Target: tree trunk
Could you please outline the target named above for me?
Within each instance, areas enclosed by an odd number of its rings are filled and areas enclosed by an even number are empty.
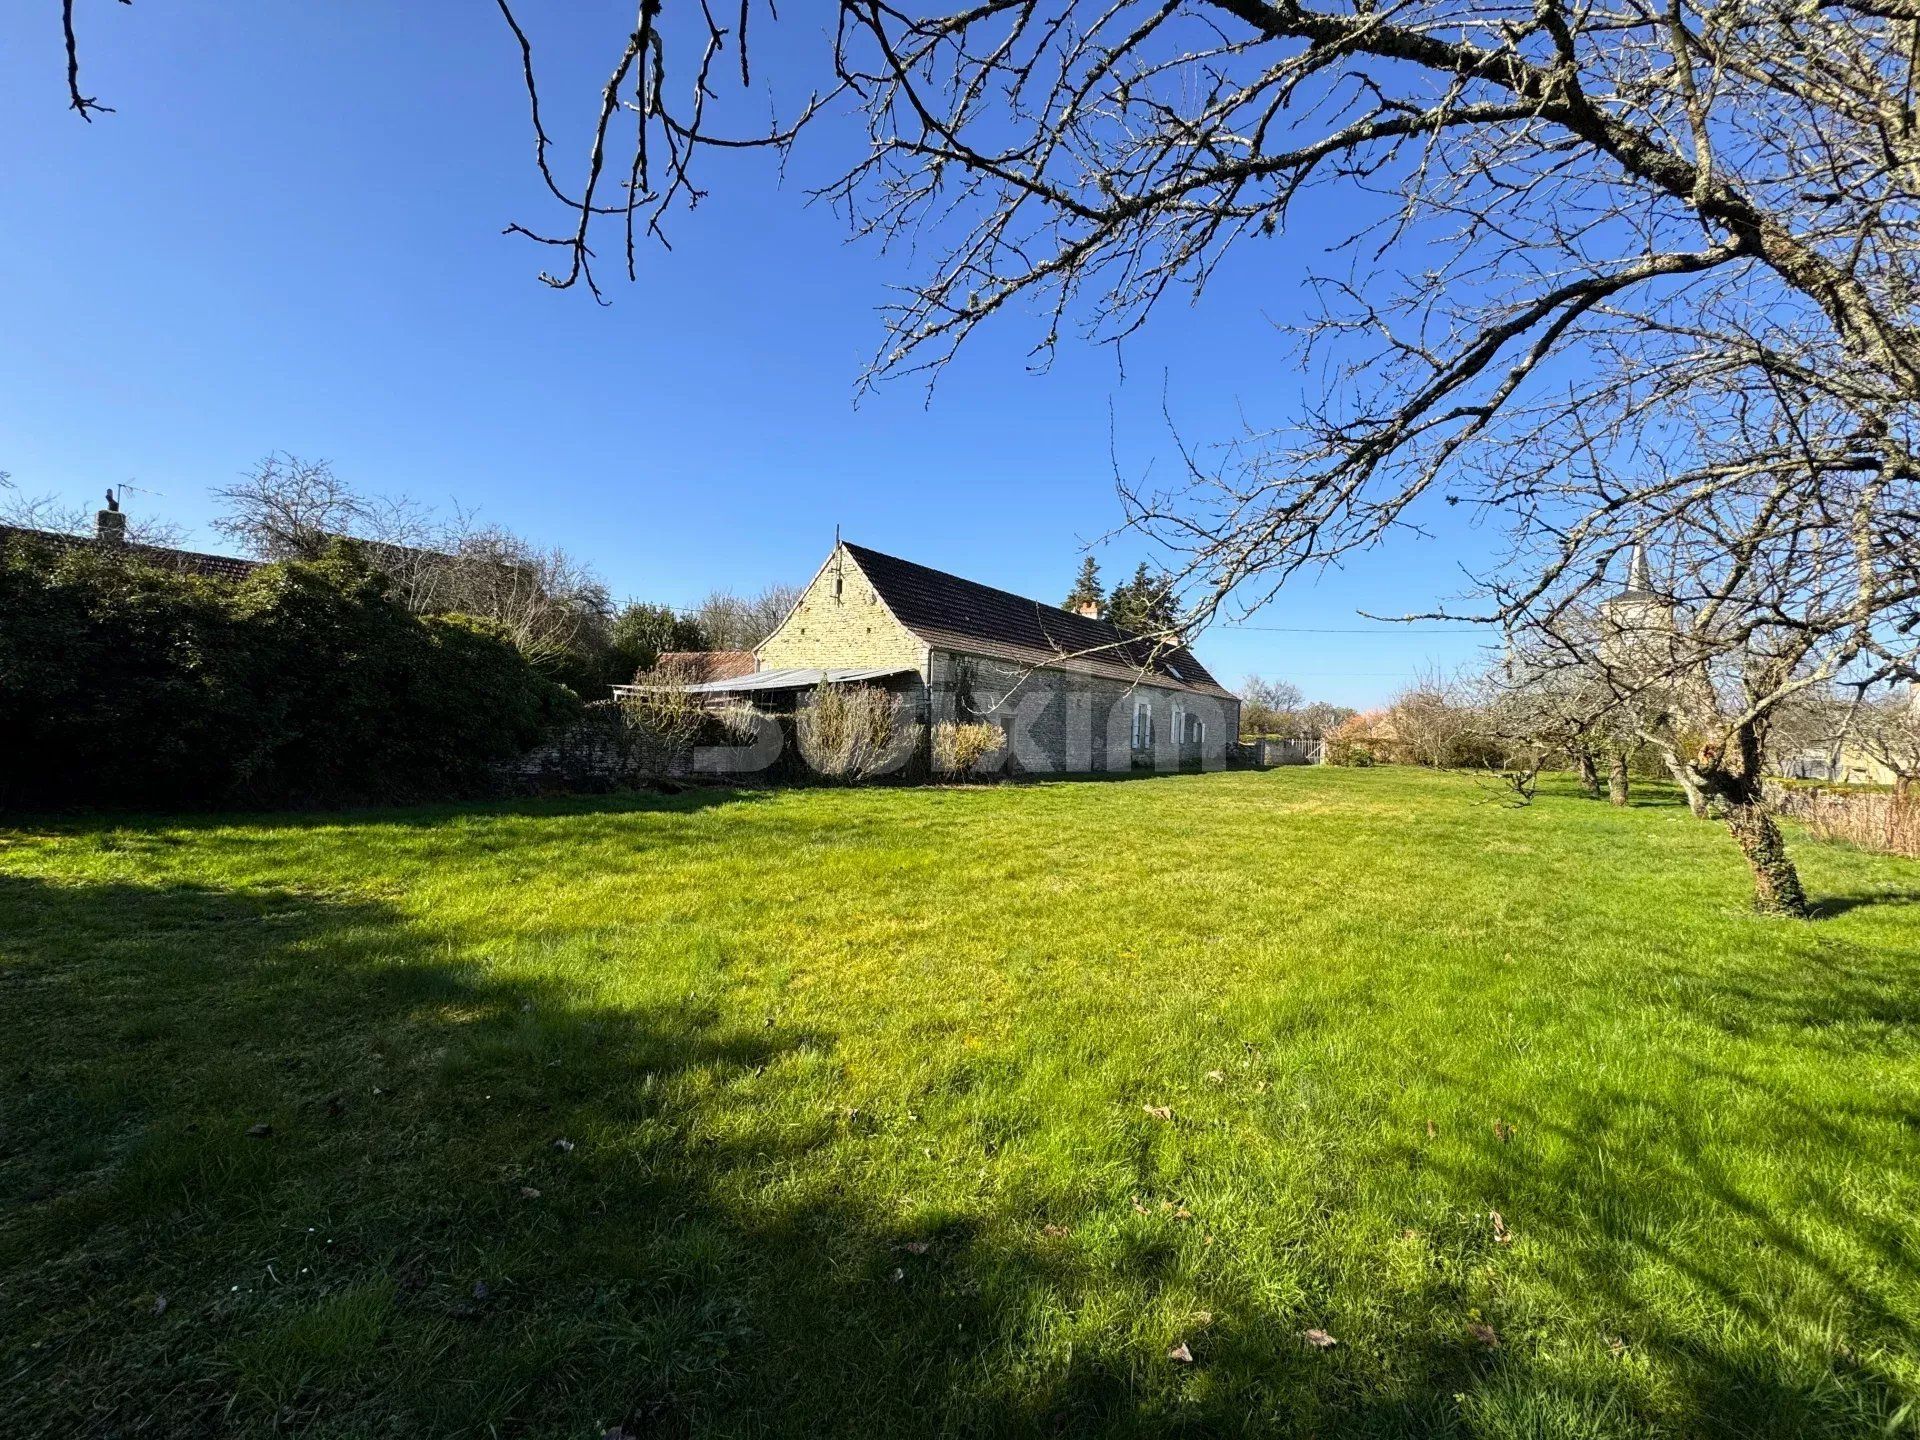
[[[1697,818],[1707,818],[1708,806],[1706,795],[1685,764],[1673,755],[1669,754],[1662,757],[1675,783],[1682,789],[1691,813]]]
[[[1811,914],[1807,898],[1776,823],[1756,798],[1740,804],[1729,804],[1726,809],[1727,824],[1754,874],[1755,908],[1763,913],[1803,918]]]
[[[1591,749],[1585,743],[1573,746],[1573,755],[1580,784],[1589,798],[1599,799],[1603,793],[1597,769]]]
[[[1621,750],[1615,750],[1611,756],[1608,791],[1610,803],[1617,807],[1624,807],[1629,803],[1630,783],[1627,754]]]
[[[1703,746],[1694,773],[1708,794],[1721,804],[1728,827],[1751,869],[1755,884],[1754,906],[1760,913],[1806,918],[1812,910],[1778,827],[1763,805],[1761,733],[1757,725],[1748,722],[1735,730],[1727,747]]]

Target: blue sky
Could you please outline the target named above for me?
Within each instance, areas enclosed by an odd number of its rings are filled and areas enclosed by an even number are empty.
[[[1068,343],[1045,375],[1026,366],[1037,325],[1017,314],[979,335],[931,396],[910,380],[855,401],[855,381],[880,332],[876,311],[904,263],[846,239],[843,222],[804,193],[834,162],[831,132],[798,155],[783,187],[760,160],[713,167],[711,199],[672,226],[673,252],[648,251],[640,285],[609,284],[610,309],[535,282],[549,256],[499,231],[509,220],[542,221],[514,45],[490,5],[182,4],[81,6],[85,90],[118,109],[87,126],[66,109],[58,8],[8,24],[0,62],[0,132],[8,136],[0,265],[7,291],[0,354],[0,464],[22,489],[92,505],[107,484],[132,483],[129,508],[161,512],[213,548],[209,491],[275,449],[321,458],[364,489],[462,505],[590,561],[617,594],[689,605],[708,589],[807,578],[841,525],[850,539],[1051,601],[1069,587],[1081,546],[1117,522],[1109,428],[1126,474],[1167,474],[1175,458],[1161,399],[1190,440],[1286,418],[1305,380],[1272,327],[1306,305],[1300,277],[1326,240],[1303,227],[1240,257],[1198,306],[1174,300],[1128,348],[1124,381],[1111,351]],[[1487,540],[1448,516],[1441,529],[1284,592],[1246,628],[1215,628],[1197,649],[1229,684],[1251,670],[1292,679],[1311,695],[1358,705],[1380,701],[1420,664],[1469,658],[1475,636],[1370,627],[1355,610],[1398,612],[1455,592]],[[624,9],[595,4],[527,12],[564,145]],[[764,28],[760,66],[794,73],[823,53],[824,37],[790,24]],[[1130,571],[1147,547],[1127,537],[1098,553],[1110,580]]]

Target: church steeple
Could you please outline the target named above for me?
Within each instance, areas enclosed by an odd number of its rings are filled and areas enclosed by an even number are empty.
[[[1644,546],[1637,543],[1632,548],[1626,587],[1627,594],[1652,594],[1652,589],[1649,570]]]
[[[1603,618],[1602,656],[1611,665],[1640,667],[1654,663],[1653,657],[1663,656],[1677,630],[1674,606],[1655,590],[1644,545],[1635,542],[1631,549],[1625,586],[1600,603],[1600,612]]]

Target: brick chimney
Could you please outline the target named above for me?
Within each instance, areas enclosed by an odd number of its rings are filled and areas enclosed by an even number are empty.
[[[1099,607],[1097,603],[1091,600],[1083,600],[1071,607],[1072,612],[1087,618],[1099,619]]]
[[[118,500],[111,489],[106,492],[107,508],[96,513],[96,540],[103,544],[121,544],[125,542],[127,524],[125,514],[121,512]]]

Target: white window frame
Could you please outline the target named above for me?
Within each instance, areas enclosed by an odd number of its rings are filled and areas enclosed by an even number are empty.
[[[1137,699],[1134,709],[1132,739],[1133,747],[1137,749],[1151,748],[1153,741],[1153,719],[1151,699]]]
[[[1180,703],[1174,702],[1171,709],[1171,733],[1174,745],[1178,747],[1186,742],[1186,711]]]

